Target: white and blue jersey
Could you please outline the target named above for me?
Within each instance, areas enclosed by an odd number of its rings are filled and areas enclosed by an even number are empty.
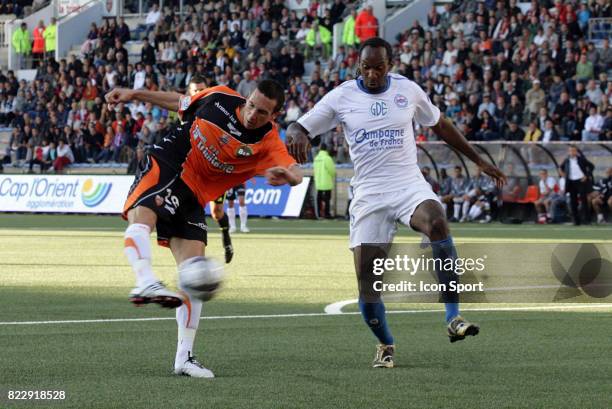
[[[341,124],[348,144],[355,174],[351,183],[356,192],[363,194],[397,191],[404,188],[421,174],[417,164],[417,150],[413,130],[413,119],[423,126],[434,126],[439,122],[440,110],[431,103],[425,92],[414,82],[400,75],[390,73],[387,77],[387,86],[381,93],[370,94],[359,79],[346,82],[331,91],[298,121],[309,133],[311,138],[324,133]]]
[[[350,206],[350,247],[354,248],[364,243],[391,243],[397,230],[397,221],[409,227],[412,214],[421,203],[427,200],[439,201],[420,171],[417,162],[417,149],[413,131],[413,119],[423,126],[435,126],[440,118],[440,110],[431,103],[424,91],[416,83],[396,74],[388,74],[386,88],[380,93],[372,94],[367,91],[359,79],[346,82],[331,91],[298,121],[313,138],[341,124],[348,144],[355,173],[351,183],[355,195]]]

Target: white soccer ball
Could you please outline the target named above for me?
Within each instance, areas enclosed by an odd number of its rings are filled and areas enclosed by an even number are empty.
[[[179,287],[191,296],[202,301],[207,301],[211,299],[216,295],[220,288],[224,278],[224,272],[223,265],[211,258],[203,257],[194,257],[182,263],[179,267]]]

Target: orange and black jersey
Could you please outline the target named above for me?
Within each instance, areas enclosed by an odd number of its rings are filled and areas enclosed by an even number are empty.
[[[264,173],[266,169],[276,166],[288,167],[295,163],[279,136],[276,124],[270,122],[258,129],[246,129],[241,122],[239,113],[246,100],[238,93],[225,86],[217,86],[204,90],[192,97],[183,97],[180,102],[179,113],[184,122],[152,149],[151,154],[174,169],[195,194],[202,205],[218,197],[230,188],[244,182],[256,175]]]

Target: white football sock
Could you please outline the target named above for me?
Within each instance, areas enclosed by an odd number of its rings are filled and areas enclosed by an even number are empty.
[[[473,205],[469,212],[470,218],[471,220],[475,220],[482,214],[482,210],[480,206]]]
[[[469,200],[465,200],[462,206],[462,216],[463,218],[467,218],[470,206],[470,202]]]
[[[455,219],[459,219],[460,216],[461,204],[455,203],[454,206],[454,217]]]
[[[241,228],[246,228],[247,226],[247,221],[248,217],[247,208],[246,206],[239,206],[239,212]]]
[[[127,227],[124,236],[124,252],[136,276],[137,287],[145,287],[158,281],[153,272],[151,262],[150,228],[144,224],[134,223]]]
[[[236,225],[236,212],[234,207],[228,207],[227,212],[229,223],[230,228],[235,229]]]
[[[202,307],[202,302],[194,298],[183,292],[184,301],[182,305],[176,309],[176,318],[178,329],[177,349],[175,359],[175,368],[182,366],[188,358],[189,354],[193,355],[193,347],[196,334],[199,324]]]

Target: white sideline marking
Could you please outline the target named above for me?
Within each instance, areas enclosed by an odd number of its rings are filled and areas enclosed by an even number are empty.
[[[349,299],[351,300],[346,300],[337,302],[327,305],[324,309],[325,313],[332,315],[336,315],[343,314],[342,308],[343,308],[348,305],[358,303],[358,299]]]
[[[175,317],[153,317],[151,318],[129,318],[107,319],[79,320],[30,321],[18,321],[0,322],[1,326],[14,325],[37,325],[60,324],[102,323],[130,322],[151,321],[164,321],[175,320]],[[549,306],[517,307],[467,308],[463,311],[536,311],[585,309],[592,308],[612,308],[612,304],[578,304],[576,305],[555,305]],[[348,312],[330,313],[324,312],[322,313],[305,313],[283,314],[247,315],[215,316],[201,317],[201,320],[245,319],[287,318],[306,317],[314,317],[336,315],[357,315],[361,313],[357,312]],[[422,310],[396,310],[386,311],[390,314],[410,314],[440,312],[445,311],[441,309],[426,309]]]

